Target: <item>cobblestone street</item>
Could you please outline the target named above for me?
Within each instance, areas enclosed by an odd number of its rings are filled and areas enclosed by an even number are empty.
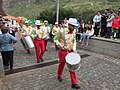
[[[114,57],[109,56],[97,53],[87,51],[79,49],[77,49],[78,52],[81,56],[85,54],[86,54],[90,56],[82,58],[80,70],[76,73],[77,75],[77,81],[81,88],[80,90],[120,90],[120,58]],[[41,68],[37,68],[16,73],[7,75],[1,81],[1,90],[72,90],[71,87],[71,82],[69,74],[69,71],[67,67],[65,67],[65,69],[63,73],[63,81],[61,84],[57,79],[57,72],[58,64],[52,64],[54,65],[46,66]],[[32,51],[32,54],[27,54],[22,45],[19,41],[16,45],[16,48],[14,56],[14,69],[31,66],[36,65],[37,65],[34,48],[30,51]],[[45,52],[44,57],[43,56],[44,62],[42,63],[58,60],[58,56],[57,52],[54,47],[54,44],[50,42],[48,44],[48,51]]]

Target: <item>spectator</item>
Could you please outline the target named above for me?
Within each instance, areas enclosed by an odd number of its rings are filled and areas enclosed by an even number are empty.
[[[94,32],[93,26],[90,21],[89,21],[87,25],[87,29],[86,27],[87,31],[85,32],[86,33],[82,35],[82,40],[83,38],[82,45],[86,42],[86,46],[88,46],[89,40],[92,36],[93,36]]]
[[[106,9],[105,10],[101,17],[101,29],[100,36],[103,37],[105,36],[107,29],[107,19],[109,15],[108,11],[110,10]]]
[[[119,31],[116,36],[118,37],[116,38],[120,38],[120,28],[119,26]],[[118,15],[120,19],[120,7],[118,10]]]
[[[113,19],[116,17],[113,15],[113,11],[111,9],[109,17],[107,19],[107,29],[106,38],[109,38],[110,39],[112,32],[112,25]]]
[[[115,40],[119,37],[115,36],[119,33],[120,25],[120,17],[117,15],[116,15],[113,21],[112,26],[113,32],[112,30],[113,36],[113,40]]]
[[[93,20],[94,30],[95,30],[94,35],[96,35],[96,38],[99,34],[99,32],[101,24],[101,14],[99,10],[97,13],[98,14],[94,16]]]
[[[81,45],[84,45],[84,41],[85,33],[87,29],[88,25],[86,22],[84,25],[84,27],[80,32],[80,40],[79,41]],[[83,27],[82,24],[81,27]]]
[[[8,69],[10,63],[10,70],[14,69],[13,68],[13,59],[14,49],[13,44],[17,42],[17,39],[8,33],[8,28],[4,27],[2,27],[1,30],[2,34],[0,34],[0,45],[1,53],[3,61],[3,66],[4,64],[5,69]]]

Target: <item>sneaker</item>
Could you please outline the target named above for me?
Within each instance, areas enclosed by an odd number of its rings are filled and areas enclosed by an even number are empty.
[[[37,63],[40,63],[40,61],[37,61]]]
[[[80,89],[80,86],[77,84],[72,84],[71,87],[76,89]]]
[[[41,57],[41,62],[45,62],[44,61]]]
[[[62,78],[58,76],[58,81],[61,82],[62,82]]]

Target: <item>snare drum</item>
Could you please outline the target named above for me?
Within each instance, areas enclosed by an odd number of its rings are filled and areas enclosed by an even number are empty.
[[[30,36],[25,36],[27,37],[24,37],[27,43],[29,48],[33,48],[34,46],[34,44]]]
[[[68,54],[67,54],[65,58],[66,60],[67,67],[68,67],[70,71],[75,71],[79,70],[80,66],[80,64],[81,58],[79,54],[72,52]]]

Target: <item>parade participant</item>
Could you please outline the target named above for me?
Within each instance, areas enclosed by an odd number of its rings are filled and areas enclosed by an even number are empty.
[[[41,26],[42,31],[43,29],[44,35],[43,36],[45,44],[45,49],[47,52],[46,46],[47,48],[47,43],[49,39],[49,35],[50,31],[51,31],[49,26],[48,25],[48,21],[46,19],[44,22],[44,26]]]
[[[42,58],[45,51],[45,46],[44,39],[42,38],[44,33],[43,32],[40,28],[40,24],[41,25],[39,20],[37,20],[35,24],[36,26],[36,35],[37,35],[35,39],[34,40],[35,49],[36,51],[37,63],[40,63],[40,59],[43,63],[43,59]]]
[[[62,22],[63,28],[68,22],[67,18],[66,17]]]
[[[55,25],[52,30],[52,33],[54,37],[53,36],[53,39],[56,35],[60,30],[60,28],[57,21],[55,24]],[[58,50],[59,49],[54,41],[55,49]]]
[[[15,29],[15,26],[13,25],[12,24],[9,28],[9,25],[7,25],[9,29],[9,33],[15,37],[15,31],[16,33]]]
[[[13,68],[13,59],[14,49],[13,44],[17,42],[17,39],[8,33],[8,28],[4,27],[2,27],[1,30],[2,34],[0,34],[0,44],[1,54],[3,59],[3,63],[5,67],[5,69],[8,69],[9,67],[9,63],[10,65],[10,70],[14,69]]]
[[[30,34],[30,35],[32,38],[33,41],[35,39],[37,35],[36,34],[36,25],[34,25],[36,24],[32,25],[32,30]]]
[[[54,37],[54,41],[58,43],[56,43],[60,48],[60,49],[58,53],[59,58],[58,73],[58,79],[61,83],[62,81],[62,74],[64,67],[64,66],[66,62],[65,58],[68,53],[72,52],[76,52],[76,42],[75,35],[73,31],[74,31],[75,26],[78,26],[77,21],[75,18],[70,18],[68,24],[68,31],[69,29],[68,35],[64,29],[63,28],[63,32],[61,32],[61,31],[57,33],[58,34]],[[71,71],[69,71],[70,73],[70,75],[72,83],[71,87],[74,88],[78,89],[81,87],[77,84],[75,72]]]
[[[25,25],[23,25],[23,33],[24,31],[23,35],[25,36],[30,35],[31,29],[30,25],[29,27],[29,22],[27,21],[25,21]]]
[[[25,25],[23,25],[21,29],[22,33],[22,38],[20,39],[25,49],[28,53],[28,54],[32,53],[30,51],[29,45],[28,47],[28,43],[26,43],[25,37],[30,35],[31,31],[31,27],[29,25],[28,21],[25,21]]]

